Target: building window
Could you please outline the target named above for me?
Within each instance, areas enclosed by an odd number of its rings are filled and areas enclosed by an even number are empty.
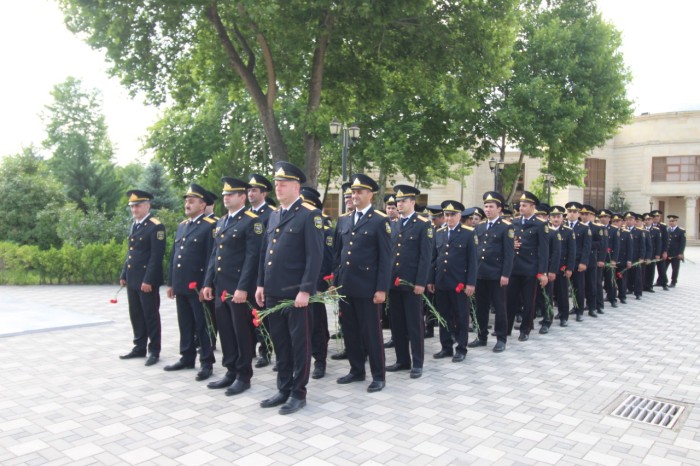
[[[666,181],[670,182],[687,181],[700,181],[700,156],[674,156],[670,157],[654,157],[652,160],[652,182],[662,182]]]
[[[323,206],[323,212],[328,216],[333,219],[337,219],[339,215],[340,208],[339,199],[339,193],[327,193],[324,199]]]
[[[602,159],[588,158],[585,161],[586,176],[584,180],[585,185],[584,192],[584,204],[588,204],[597,209],[601,209],[605,207],[606,202],[605,195],[605,182],[606,160]]]

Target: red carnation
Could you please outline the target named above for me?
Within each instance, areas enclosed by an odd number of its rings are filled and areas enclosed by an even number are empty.
[[[538,273],[536,276],[537,280],[538,279],[542,278],[543,274],[542,273]]]
[[[253,324],[255,327],[259,327],[261,322],[260,319],[256,318],[253,319]]]
[[[226,301],[226,297],[228,293],[226,292],[228,291],[224,290],[221,295],[221,300],[222,302]]]
[[[255,319],[259,319],[258,310],[256,309],[252,309],[252,314],[254,318]]]
[[[110,300],[109,302],[113,304],[116,304],[118,302],[117,299],[113,299],[115,298],[111,299]]]
[[[611,248],[607,248],[607,253],[611,253],[612,249]]]
[[[616,275],[616,276],[618,279],[622,279],[622,274],[621,272],[617,272]]]
[[[565,265],[561,267],[560,270],[560,271],[564,272],[566,269],[566,265]]]
[[[460,293],[464,290],[465,286],[463,283],[459,283],[456,287],[455,289],[456,293]]]
[[[190,290],[195,290],[197,287],[197,282],[190,282],[188,286]]]
[[[324,276],[323,279],[324,280],[329,282],[334,280],[334,275],[332,272],[331,274]]]
[[[396,287],[400,286],[400,279],[401,278],[397,277],[394,282],[394,286],[396,286]]]

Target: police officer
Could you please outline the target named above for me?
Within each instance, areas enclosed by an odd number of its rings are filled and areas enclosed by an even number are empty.
[[[619,235],[619,245],[617,257],[617,265],[615,271],[615,278],[616,282],[617,296],[622,304],[626,304],[626,299],[628,286],[627,281],[629,277],[628,271],[632,264],[631,259],[633,252],[632,236],[629,229],[623,225],[622,215],[618,213],[613,213],[611,223],[618,229]]]
[[[371,203],[373,195],[379,188],[376,182],[365,174],[356,174],[351,176],[352,197],[355,210],[340,217],[337,224],[334,243],[335,247],[335,285],[341,287],[340,293],[346,297],[339,302],[346,350],[350,365],[350,373],[336,380],[340,385],[365,380],[365,354],[368,355],[373,380],[367,389],[369,393],[382,390],[385,385],[385,366],[383,340],[380,322],[381,305],[385,302],[390,283],[392,266],[391,257],[391,227],[387,216],[375,210]]]
[[[120,278],[120,286],[126,286],[129,305],[129,314],[134,336],[134,348],[128,353],[119,357],[123,359],[145,357],[149,353],[145,365],[150,366],[158,362],[161,348],[161,326],[159,310],[160,304],[159,288],[163,281],[163,259],[165,251],[165,228],[160,221],[151,215],[150,211],[153,195],[145,191],[133,189],[127,192],[128,201],[134,221],[129,234],[129,249]]]
[[[202,292],[205,299],[215,299],[223,357],[222,364],[228,370],[222,379],[208,384],[208,388],[216,389],[229,387],[226,391],[226,395],[236,395],[250,388],[255,342],[251,311],[258,270],[260,250],[264,228],[262,223],[257,215],[246,210],[246,191],[250,186],[241,179],[230,177],[223,177],[223,201],[228,213],[218,221],[215,231],[215,241],[209,261]]]
[[[193,182],[184,196],[185,202],[184,210],[188,218],[178,225],[172,249],[168,281],[167,296],[171,299],[175,298],[180,336],[180,360],[163,368],[167,371],[175,371],[194,367],[197,354],[194,338],[197,334],[200,346],[200,358],[201,368],[196,377],[198,381],[205,380],[211,376],[214,357],[212,348],[215,331],[206,315],[204,307],[199,295],[203,286],[204,278],[213,243],[213,234],[216,223],[213,219],[205,216],[205,209],[208,196],[206,190]]]
[[[397,209],[397,201],[394,194],[388,194],[384,196],[384,202],[385,210],[391,222],[395,222],[399,217],[399,213]]]
[[[607,232],[608,245],[605,258],[604,279],[603,278],[604,286],[598,290],[597,304],[599,309],[603,309],[605,300],[609,301],[612,308],[617,308],[617,289],[615,276],[620,252],[620,232],[618,228],[611,223],[613,212],[608,209],[602,209],[597,213],[601,223],[605,228]],[[602,297],[605,290],[605,299]]]
[[[528,341],[534,317],[536,294],[548,284],[549,258],[549,230],[546,222],[540,219],[535,215],[536,207],[539,202],[538,198],[530,192],[524,190],[519,200],[520,218],[514,220],[514,242],[515,254],[512,271],[508,285],[507,294],[508,334],[512,330],[516,314],[523,308],[523,317],[520,329],[519,341]]]
[[[264,176],[257,173],[253,173],[248,176],[248,184],[250,187],[247,191],[247,197],[250,204],[249,210],[257,215],[266,228],[270,214],[275,208],[267,202],[267,194],[272,191],[272,183]],[[267,346],[265,343],[261,328],[256,328],[256,338],[259,345],[259,357],[255,364],[256,368],[266,367],[269,363],[270,357]],[[269,320],[266,316],[262,321],[262,328],[269,328]]]
[[[275,191],[281,206],[270,215],[259,268],[256,300],[259,306],[273,307],[282,301],[290,299],[294,301],[294,305],[270,315],[270,332],[278,359],[277,394],[260,402],[263,408],[280,406],[279,414],[289,414],[305,407],[310,364],[309,299],[315,293],[323,256],[323,220],[320,210],[303,202],[300,195],[301,183],[306,182],[306,176],[299,168],[288,162],[277,162],[274,166]]]
[[[214,332],[211,345],[213,350],[216,351],[216,346],[218,331],[218,327],[216,319],[215,302],[214,300],[204,300],[203,303],[208,312],[208,315],[211,319],[211,325],[213,328]],[[205,199],[207,203],[204,214],[207,217],[211,219],[216,223],[220,218],[214,214],[214,205],[218,197],[215,193],[207,190]],[[194,338],[196,348],[200,346],[198,337],[196,333]]]
[[[553,296],[556,301],[561,327],[567,327],[570,306],[569,299],[569,283],[576,265],[576,239],[574,231],[564,224],[564,216],[566,212],[564,207],[555,205],[551,207],[549,215],[551,230],[556,235],[559,240],[560,249],[557,275],[553,283]]]
[[[627,272],[628,289],[631,288],[637,300],[641,300],[642,296],[642,264],[645,260],[646,256],[646,231],[642,228],[637,226],[636,221],[638,214],[631,212],[625,212],[624,217],[628,229],[631,235],[633,248],[631,256],[628,260],[632,263]]]
[[[464,360],[467,352],[470,305],[468,299],[474,292],[476,284],[477,260],[477,240],[472,227],[461,225],[459,220],[465,207],[457,201],[447,200],[441,204],[446,222],[436,233],[435,243],[431,265],[431,274],[429,288],[436,294],[436,308],[447,323],[448,328],[440,327],[441,351],[432,356],[437,359],[452,356],[452,362],[460,362]],[[452,347],[456,342],[456,348]]]
[[[595,217],[596,213],[595,208],[589,205],[583,205],[580,212],[581,216],[581,224],[585,225],[589,228],[591,235],[591,250],[587,262],[587,267],[585,273],[585,299],[589,316],[598,318],[597,307],[598,287],[602,285],[602,273],[605,262],[605,255],[607,248],[606,231],[601,224],[595,222]]]
[[[350,188],[350,184],[349,180],[348,182],[344,182],[341,186],[341,192],[343,193],[344,207],[344,211],[345,213],[353,211],[355,207],[353,203],[352,196],[352,191]]]
[[[311,377],[316,380],[325,376],[328,347],[330,336],[328,329],[327,309],[323,302],[311,303],[309,307],[311,319],[311,351],[314,361],[314,369]],[[330,219],[322,213],[324,226],[323,227],[324,245],[323,260],[317,283],[317,291],[324,292],[329,289],[329,282],[324,278],[332,274],[333,262],[333,232]],[[303,200],[322,212],[323,204],[318,191],[310,187],[301,187],[300,194]]]
[[[393,264],[389,299],[392,318],[391,323],[391,332],[397,359],[396,363],[386,367],[386,371],[393,372],[401,370],[410,370],[410,378],[421,378],[424,358],[424,338],[423,303],[422,296],[428,283],[432,253],[434,247],[432,226],[426,218],[418,216],[415,211],[416,197],[421,194],[417,188],[407,185],[395,185],[394,189],[398,211],[400,216],[392,232],[392,252]]]
[[[591,254],[592,234],[588,226],[584,225],[579,221],[582,204],[573,201],[566,204],[568,227],[572,229],[575,235],[576,243],[576,257],[575,261],[576,265],[572,275],[572,285],[574,288],[574,297],[573,310],[576,314],[576,321],[583,321],[582,315],[584,306],[584,301],[586,282],[586,272]]]
[[[668,220],[669,241],[668,254],[667,259],[670,263],[672,270],[671,282],[669,286],[673,288],[676,286],[679,274],[680,264],[684,259],[684,252],[686,245],[686,231],[682,228],[678,226],[678,216],[673,214],[667,216]]]
[[[444,215],[440,205],[427,205],[426,208],[429,214],[432,223],[435,229],[440,228],[445,222]]]
[[[478,240],[477,253],[479,261],[477,272],[476,298],[477,310],[477,318],[479,330],[478,338],[467,345],[472,348],[487,345],[489,313],[492,306],[495,312],[495,334],[497,338],[497,342],[493,349],[494,352],[503,352],[506,348],[508,328],[508,320],[506,310],[506,291],[513,266],[514,254],[514,231],[511,223],[501,218],[500,214],[505,201],[502,195],[494,191],[490,191],[483,194],[484,210],[487,219],[479,224],[475,231]]]
[[[653,226],[659,228],[661,235],[661,252],[660,259],[657,263],[657,269],[658,277],[655,286],[660,286],[665,291],[669,291],[667,274],[668,260],[667,262],[669,242],[668,226],[661,221],[662,213],[659,209],[650,211],[653,218]]]
[[[657,268],[657,263],[661,262],[661,257],[663,250],[661,229],[653,225],[653,215],[650,213],[643,214],[644,222],[644,227],[648,233],[652,247],[651,261],[645,265],[644,285],[643,289],[647,292],[654,293],[653,286],[655,273]]]

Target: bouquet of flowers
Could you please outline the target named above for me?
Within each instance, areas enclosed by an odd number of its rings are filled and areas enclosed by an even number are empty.
[[[428,307],[429,311],[434,317],[438,323],[440,325],[449,330],[447,323],[443,317],[439,314],[433,305],[424,293],[420,294]],[[401,279],[397,276],[394,282],[394,286],[399,287],[397,286],[403,285],[411,287],[415,287],[415,285],[405,280]],[[462,288],[465,285],[461,284]],[[459,289],[459,285],[457,286]]]

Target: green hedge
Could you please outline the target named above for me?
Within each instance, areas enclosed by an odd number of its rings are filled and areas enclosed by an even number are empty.
[[[9,242],[0,242],[0,284],[18,285],[41,284],[104,284],[117,282],[124,263],[126,247],[125,242],[110,241],[104,244],[88,244],[80,248],[67,244],[59,249],[40,250],[37,246],[19,245]]]

